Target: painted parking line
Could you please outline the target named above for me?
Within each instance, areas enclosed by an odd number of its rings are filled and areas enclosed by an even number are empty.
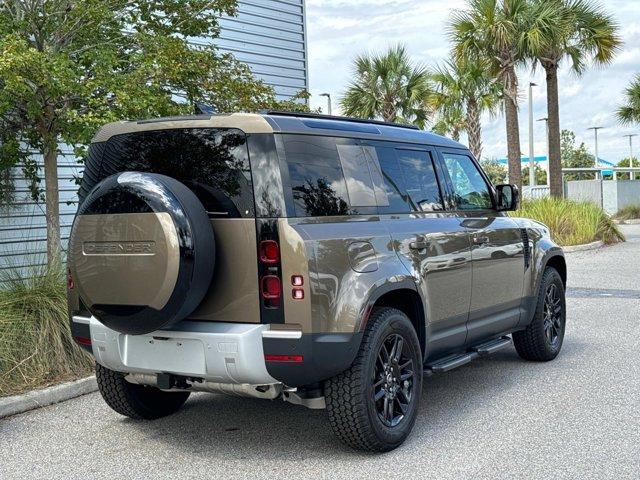
[[[567,298],[592,298],[596,297],[601,298],[609,298],[640,299],[640,290],[610,289],[588,288],[568,288],[566,294]]]

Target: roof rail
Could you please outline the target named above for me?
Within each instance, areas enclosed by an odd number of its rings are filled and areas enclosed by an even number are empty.
[[[418,126],[407,124],[401,124],[397,123],[351,117],[329,115],[307,112],[284,111],[274,110],[265,110],[260,112],[267,115],[273,115],[308,118],[343,121],[355,123],[380,125],[411,129],[414,130],[420,130]]]

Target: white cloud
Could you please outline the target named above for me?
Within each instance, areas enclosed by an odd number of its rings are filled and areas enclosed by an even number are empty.
[[[446,25],[454,9],[465,8],[465,0],[307,0],[307,13],[311,106],[326,109],[326,98],[317,95],[329,91],[333,96],[334,112],[339,112],[338,101],[350,79],[352,59],[359,53],[382,50],[391,44],[404,43],[416,61],[431,65],[446,59],[449,49]],[[561,127],[575,131],[578,142],[585,142],[590,149],[593,143],[593,135],[587,128],[597,123],[609,127],[600,133],[600,157],[614,161],[628,153],[628,145],[622,135],[633,132],[634,128],[623,128],[616,124],[614,112],[622,97],[622,92],[635,73],[640,72],[640,0],[609,0],[603,4],[613,14],[620,26],[625,44],[614,62],[605,68],[592,68],[579,78],[564,65],[560,73]],[[534,120],[546,116],[546,96],[544,72],[521,69],[519,74],[521,89],[520,120],[522,152],[528,154],[528,114],[527,85],[531,80],[539,85],[534,91]],[[483,123],[484,155],[502,157],[506,152],[504,118],[491,119],[485,116]],[[544,122],[534,122],[535,154],[545,154]]]

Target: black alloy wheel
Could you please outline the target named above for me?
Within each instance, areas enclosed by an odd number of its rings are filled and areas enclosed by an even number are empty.
[[[376,410],[379,418],[386,427],[394,427],[400,424],[405,416],[413,397],[413,390],[416,380],[413,361],[409,353],[405,351],[405,341],[401,335],[394,333],[386,338],[380,346],[375,367],[373,382],[373,395]]]

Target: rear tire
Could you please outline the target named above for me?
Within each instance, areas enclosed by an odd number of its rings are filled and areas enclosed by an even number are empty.
[[[104,400],[113,410],[122,415],[135,419],[153,420],[173,414],[179,410],[189,397],[190,392],[165,392],[154,387],[134,384],[128,382],[122,373],[110,370],[96,363],[96,377],[99,390]]]
[[[330,424],[336,436],[346,444],[355,449],[380,452],[389,451],[402,444],[411,431],[416,419],[421,396],[423,367],[421,349],[415,329],[406,315],[401,311],[391,308],[375,308],[372,313],[357,356],[350,368],[325,382],[325,396]]]
[[[539,291],[533,320],[525,330],[513,333],[514,347],[521,358],[532,361],[549,361],[555,359],[560,352],[563,343],[566,321],[565,288],[561,276],[554,268],[548,267],[543,274]]]

